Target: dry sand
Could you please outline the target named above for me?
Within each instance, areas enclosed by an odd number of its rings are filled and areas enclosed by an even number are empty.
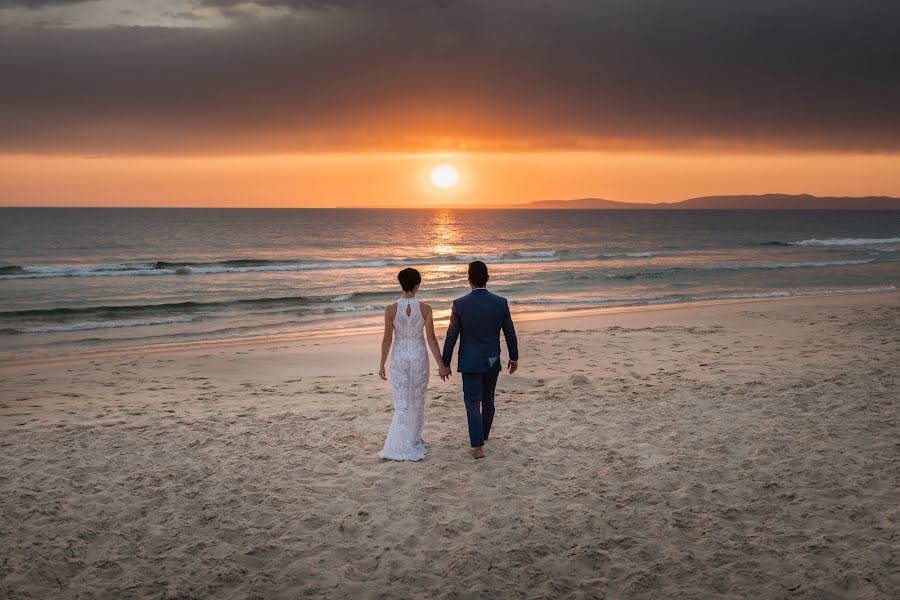
[[[459,378],[443,384],[433,372],[427,403],[428,458],[420,463],[383,462],[376,457],[392,415],[389,385],[376,377],[378,338],[372,335],[105,355],[54,362],[0,365],[0,424],[3,458],[0,468],[0,598],[479,598],[900,598],[898,514],[900,507],[900,386],[900,294],[890,293],[610,313],[521,323],[522,370],[499,381],[497,418],[485,461],[470,459]]]

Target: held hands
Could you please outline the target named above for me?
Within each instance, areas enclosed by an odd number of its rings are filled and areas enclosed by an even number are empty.
[[[439,375],[442,380],[449,380],[452,374],[452,370],[449,366],[441,365],[439,367]],[[387,380],[386,370],[384,366],[381,366],[378,372],[378,376],[383,380]]]
[[[444,381],[449,380],[452,374],[452,371],[450,367],[446,365],[439,365],[439,374],[440,378]],[[511,361],[511,359],[508,363],[508,368],[509,374],[515,373],[518,367],[518,361]],[[381,376],[383,373],[383,368],[380,374]]]

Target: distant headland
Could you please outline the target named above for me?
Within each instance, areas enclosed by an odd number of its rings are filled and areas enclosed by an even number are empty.
[[[679,201],[663,202],[625,202],[592,197],[573,199],[541,200],[526,203],[490,204],[451,204],[411,206],[407,204],[401,206],[345,205],[334,207],[344,209],[408,208],[449,209],[523,209],[622,210],[896,210],[900,211],[900,198],[884,196],[840,197],[821,197],[808,194],[788,194],[771,193],[754,195],[722,195],[695,197]]]
[[[697,197],[675,202],[661,203],[640,203],[624,202],[595,198],[586,198],[566,200],[543,200],[509,207],[531,209],[655,209],[697,209],[794,210],[900,210],[900,198],[880,196],[852,197],[821,197],[805,194],[794,195],[786,194],[762,194],[760,195],[725,195]]]

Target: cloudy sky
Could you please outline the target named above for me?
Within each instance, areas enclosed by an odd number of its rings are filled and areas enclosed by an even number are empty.
[[[456,161],[467,183],[444,201],[501,202],[585,194],[627,200],[672,200],[703,193],[807,192],[859,195],[900,193],[900,2],[893,0],[177,0],[0,0],[0,180],[0,203],[125,203],[242,203],[323,205],[441,201],[417,186],[422,170],[435,160]]]

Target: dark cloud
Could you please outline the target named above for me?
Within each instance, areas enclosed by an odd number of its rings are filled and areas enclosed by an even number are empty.
[[[33,9],[38,9],[49,6],[58,5],[65,5],[80,4],[91,0],[0,0],[0,9],[15,7],[23,7]]]
[[[255,4],[295,8],[299,16],[271,22],[242,23],[226,29],[113,28],[98,30],[8,28],[0,33],[0,151],[148,152],[214,152],[343,149],[401,149],[457,146],[481,148],[668,147],[714,146],[735,148],[898,151],[900,140],[900,3],[890,0],[734,0],[623,0],[562,2],[519,0],[420,2],[397,0],[370,2],[260,0]],[[206,0],[207,4],[229,9],[229,0]]]
[[[284,8],[294,10],[322,9],[349,6],[362,0],[196,0],[192,2],[188,0],[184,3],[187,8],[192,4],[208,7],[230,9],[242,5],[253,5],[272,8]],[[92,2],[96,0],[0,0],[0,8],[21,7],[36,9],[57,5],[74,5]]]
[[[225,8],[232,8],[239,5],[251,4],[264,7],[277,8],[284,8],[296,10],[302,10],[315,9],[317,10],[340,7],[346,7],[360,2],[360,0],[253,0],[249,1],[243,0],[201,0],[201,4],[208,7]]]

